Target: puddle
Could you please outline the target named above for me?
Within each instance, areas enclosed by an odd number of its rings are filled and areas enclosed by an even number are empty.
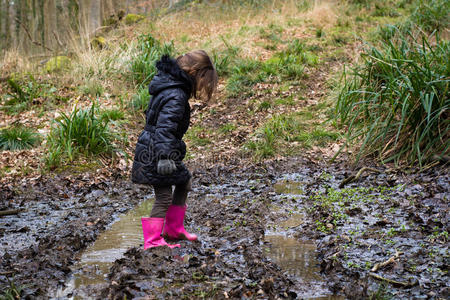
[[[288,232],[266,232],[265,239],[267,243],[265,246],[265,252],[267,257],[278,265],[289,274],[295,277],[298,281],[297,287],[299,287],[298,294],[303,299],[318,299],[341,300],[346,298],[334,295],[327,289],[325,279],[320,276],[318,262],[316,259],[316,247],[314,243],[307,241],[303,241],[290,237],[286,236],[290,229],[301,225],[304,221],[304,215],[300,214],[293,214],[289,219],[280,223],[279,230],[285,229]]]
[[[295,227],[299,226],[304,223],[305,216],[302,214],[293,214],[289,219],[280,223],[280,226],[286,229],[294,228]]]
[[[298,293],[302,299],[315,299],[344,300],[345,297],[333,295],[326,287],[325,280],[319,274],[319,270],[318,263],[316,259],[316,247],[313,243],[306,241],[300,241],[294,238],[278,235],[265,235],[265,241],[269,243],[266,249],[266,256],[270,259],[275,262],[284,270],[291,275],[295,276],[299,280],[301,285],[301,289]]]
[[[283,180],[274,184],[273,188],[274,188],[275,193],[280,194],[301,195],[305,193],[303,189],[304,184],[303,182],[291,181],[287,180]]]
[[[270,243],[269,248],[266,249],[267,255],[271,260],[276,261],[278,265],[292,275],[299,277],[308,282],[319,281],[322,279],[318,274],[319,270],[317,266],[316,267],[317,262],[315,258],[315,245],[311,243],[300,241],[296,239],[279,235],[269,235],[264,237],[266,242]]]
[[[89,285],[97,285],[106,283],[106,276],[109,272],[109,269],[117,259],[120,259],[125,252],[131,247],[137,246],[143,243],[142,227],[140,218],[149,215],[153,203],[153,199],[148,199],[136,208],[123,215],[107,230],[100,234],[95,243],[86,249],[83,253],[79,262],[71,269],[76,270],[64,289],[57,292],[55,298],[60,298],[83,299],[84,297],[71,296],[74,290],[78,291]]]

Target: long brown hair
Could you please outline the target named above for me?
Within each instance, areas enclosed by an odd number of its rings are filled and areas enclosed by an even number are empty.
[[[195,50],[178,57],[176,60],[181,69],[191,76],[194,81],[193,92],[193,96],[197,98],[205,96],[208,101],[211,99],[213,93],[216,89],[218,81],[218,76],[213,64],[210,58],[204,50]]]

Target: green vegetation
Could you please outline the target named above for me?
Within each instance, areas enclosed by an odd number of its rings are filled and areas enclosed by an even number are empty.
[[[261,67],[262,63],[256,60],[250,59],[240,59],[232,69],[230,78],[228,80],[226,88],[229,96],[234,97],[242,96],[244,94],[250,94],[252,86],[259,82],[263,82],[268,76],[261,71]]]
[[[102,110],[100,113],[100,120],[104,122],[117,121],[122,120],[125,118],[125,114],[123,111],[116,109],[105,109],[107,110]]]
[[[131,13],[126,15],[124,21],[125,19],[125,24],[130,25],[136,23],[145,19],[145,16],[136,14],[131,14]]]
[[[319,126],[311,126],[305,119],[306,114],[292,114],[288,115],[280,114],[269,119],[256,133],[253,139],[246,143],[245,148],[251,151],[256,159],[266,158],[277,154],[289,154],[287,151],[295,150],[284,146],[294,143],[300,144],[299,146],[308,148],[314,145],[322,145],[335,140],[340,136],[337,133],[331,132],[324,129]]]
[[[52,93],[56,91],[56,89],[48,84],[42,84],[37,82],[32,75],[28,75],[22,79],[11,77],[7,79],[8,87],[10,91],[3,96],[4,102],[1,109],[10,114],[16,114],[26,110],[30,107],[37,98],[47,96]]]
[[[0,150],[19,150],[31,148],[36,146],[40,141],[40,136],[32,130],[25,127],[21,127],[16,126],[0,130]]]
[[[55,56],[57,57],[53,57],[48,60],[45,66],[45,69],[47,73],[51,73],[64,71],[70,68],[71,62],[70,58],[66,56]]]
[[[83,106],[92,98],[97,98],[105,110],[96,110],[91,121],[99,127],[110,125],[123,133],[135,129],[149,103],[148,84],[156,73],[155,63],[164,53],[174,57],[181,51],[204,48],[211,55],[220,78],[219,92],[215,103],[206,109],[202,106],[192,115],[195,126],[189,130],[186,139],[195,147],[203,147],[227,136],[236,152],[245,148],[256,160],[279,155],[297,155],[300,149],[316,146],[324,147],[342,136],[335,128],[337,123],[348,139],[346,145],[360,148],[358,158],[367,155],[378,155],[381,160],[426,164],[434,157],[448,153],[448,77],[448,52],[449,2],[445,0],[373,0],[353,0],[345,2],[281,1],[233,1],[216,6],[202,1],[182,1],[170,9],[156,9],[152,16],[124,15],[118,31],[119,19],[105,20],[105,25],[113,25],[80,44],[70,56],[54,56],[39,66],[30,60],[16,68],[20,60],[15,58],[5,77],[1,78],[1,114],[15,123],[21,112],[33,109],[36,113],[26,112],[47,130],[55,108],[66,113],[57,119],[49,137],[54,142],[47,161],[73,160],[77,155],[73,153],[77,140],[56,142],[56,127],[64,127],[61,123],[77,122],[70,111],[72,107],[61,100],[79,101]],[[328,75],[340,74],[342,63],[363,62],[344,73],[338,96],[330,91],[336,86]],[[208,122],[224,113],[230,114],[229,122],[218,128]],[[358,40],[370,40],[373,46],[367,46],[359,60],[360,47],[355,47]],[[334,119],[328,124],[330,103],[336,103]],[[208,27],[211,18],[215,19],[213,32],[198,30]],[[90,153],[81,145],[74,153]],[[235,122],[234,116],[242,117],[243,121]],[[241,126],[248,135],[241,137]],[[30,65],[38,67],[31,73]]]
[[[284,50],[276,53],[269,59],[263,62],[252,59],[243,59],[237,60],[236,64],[231,70],[231,74],[226,86],[229,97],[247,96],[252,94],[252,88],[256,83],[268,81],[273,82],[277,82],[294,80],[298,80],[304,77],[304,72],[305,66],[313,66],[318,64],[319,58],[314,54],[306,49],[306,47],[299,39],[294,39]]]
[[[139,112],[143,112],[147,109],[149,102],[150,96],[147,87],[142,87],[140,88],[139,88],[136,94],[132,96],[132,98],[130,102],[129,103],[129,107],[134,111]]]
[[[449,28],[450,24],[450,1],[446,0],[433,0],[429,1],[419,0],[419,4],[414,12],[411,17],[411,21],[419,26],[423,29],[429,32],[438,31],[442,31]]]
[[[449,88],[450,65],[449,54],[449,42],[442,40],[436,35],[436,42],[430,42],[427,36],[417,35],[412,32],[402,33],[398,29],[394,39],[380,42],[380,46],[369,46],[363,55],[363,64],[354,68],[351,76],[345,77],[344,87],[340,93],[336,107],[337,116],[342,124],[347,125],[347,135],[349,142],[361,141],[362,145],[357,160],[361,155],[378,154],[383,162],[392,161],[398,162],[403,159],[411,163],[418,161],[421,166],[435,154],[442,155],[448,151],[450,146],[448,135],[450,124],[448,117],[448,111],[450,107]]]
[[[138,37],[138,42],[136,52],[132,58],[130,67],[131,71],[132,79],[136,85],[140,87],[148,85],[151,80],[156,73],[156,68],[155,63],[160,59],[163,54],[167,54],[173,56],[175,55],[175,50],[173,42],[161,44],[162,43],[149,34],[145,34]]]
[[[236,60],[238,59],[238,55],[240,51],[240,47],[230,45],[228,41],[222,36],[221,39],[224,44],[226,48],[223,52],[213,51],[212,54],[212,59],[219,77],[226,76],[230,74],[231,70],[231,65],[236,65]]]
[[[79,154],[92,155],[107,154],[111,155],[114,149],[113,140],[117,138],[110,130],[108,126],[109,120],[103,120],[98,117],[98,111],[94,101],[92,105],[89,109],[79,109],[76,105],[69,115],[62,113],[60,117],[55,120],[55,124],[47,138],[47,143],[49,147],[49,152],[45,160],[48,167],[52,168],[58,166],[64,158],[72,162]]]
[[[8,279],[9,283],[9,287],[2,291],[0,295],[0,300],[14,300],[19,299],[21,298],[22,290],[27,286],[16,286],[16,284]]]
[[[207,145],[211,143],[210,137],[209,139],[206,134],[207,132],[208,134],[208,130],[200,126],[196,125],[191,127],[188,131],[185,136],[186,137],[186,141],[190,142],[192,146],[197,147],[207,146]]]
[[[235,130],[236,130],[237,126],[236,125],[231,123],[228,123],[219,128],[219,131],[224,134],[226,134]]]
[[[328,232],[336,228],[336,226],[344,224],[349,218],[348,214],[352,209],[356,209],[364,203],[374,201],[380,198],[387,197],[399,187],[390,188],[384,187],[374,188],[359,187],[355,188],[348,188],[340,189],[328,188],[323,192],[319,190],[309,197],[313,204],[308,210],[309,213],[317,216],[316,225],[316,230],[323,232]],[[395,228],[388,231],[391,232],[395,232]]]
[[[86,84],[81,86],[80,89],[80,90],[83,94],[87,96],[98,97],[102,96],[104,92],[104,88],[100,82],[90,79]]]

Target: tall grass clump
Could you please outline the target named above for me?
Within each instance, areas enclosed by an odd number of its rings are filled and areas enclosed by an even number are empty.
[[[28,149],[33,147],[37,145],[40,141],[40,135],[28,128],[24,127],[11,127],[4,129],[0,130],[0,150],[19,150]]]
[[[423,34],[405,33],[398,32],[397,36],[389,40],[382,40],[379,47],[369,46],[362,55],[363,63],[354,69],[350,76],[344,76],[345,80],[336,105],[337,120],[347,127],[347,135],[349,142],[361,142],[361,147],[357,159],[364,155],[377,154],[383,162],[393,161],[397,163],[404,162],[413,163],[417,162],[422,166],[431,156],[448,154],[450,121],[449,110],[450,104],[449,91],[450,61],[449,42],[433,35],[432,40]]]
[[[163,44],[159,41],[149,34],[145,34],[138,37],[138,43],[137,47],[136,52],[132,58],[130,68],[132,79],[137,86],[145,86],[149,83],[156,73],[156,69],[155,62],[159,60],[163,54],[167,54],[171,56],[175,56],[175,50],[173,42]]]
[[[231,67],[235,65],[238,60],[238,55],[241,49],[237,46],[232,45],[221,35],[221,39],[226,47],[224,51],[219,52],[215,50],[212,53],[212,59],[216,70],[219,76],[220,77],[229,75],[231,71]]]
[[[118,137],[110,131],[108,126],[109,120],[98,116],[98,110],[94,102],[91,107],[86,109],[79,109],[76,105],[70,114],[62,113],[60,117],[55,120],[55,126],[53,126],[47,138],[47,143],[49,147],[49,153],[46,159],[46,164],[50,167],[56,167],[65,159],[70,162],[77,158],[79,154],[89,155],[112,154],[114,150],[113,141]]]
[[[420,0],[416,8],[411,17],[411,20],[418,25],[423,29],[429,32],[438,31],[442,31],[449,28],[450,24],[450,1],[446,0],[434,0],[428,1]]]

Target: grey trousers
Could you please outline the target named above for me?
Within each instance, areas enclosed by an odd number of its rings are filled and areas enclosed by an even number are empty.
[[[150,217],[155,218],[164,218],[168,209],[171,204],[180,206],[184,206],[186,202],[188,193],[191,189],[191,179],[186,184],[180,185],[176,185],[172,194],[172,186],[154,186],[155,197],[155,201],[153,205]]]

